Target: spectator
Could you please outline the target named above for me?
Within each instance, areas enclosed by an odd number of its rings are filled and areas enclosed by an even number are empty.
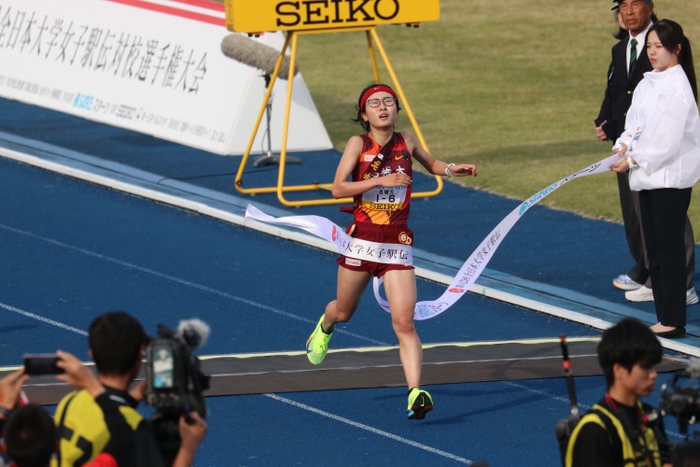
[[[35,404],[29,404],[12,411],[7,418],[4,437],[8,455],[17,467],[48,467],[51,460],[56,451],[57,437],[56,428],[51,417],[43,407]]]
[[[652,24],[657,21],[654,11],[654,3],[650,0],[614,0],[613,9],[617,9],[622,23],[614,37],[621,39],[612,49],[612,59],[608,74],[608,84],[598,118],[595,121],[597,137],[604,141],[616,141],[623,132],[627,113],[635,90],[645,73],[651,71],[652,67],[646,52],[645,42],[648,31]],[[631,301],[638,302],[654,300],[642,228],[638,193],[630,190],[627,173],[618,173],[617,177],[623,220],[628,247],[635,263],[628,272],[613,279],[613,285],[626,291],[625,298]],[[686,217],[684,237],[686,274],[684,281],[686,293],[686,302],[689,306],[698,302],[694,283],[695,263],[694,237],[690,220]]]
[[[565,467],[620,467],[631,465],[659,466],[670,458],[666,436],[661,418],[647,417],[653,408],[638,399],[654,391],[657,375],[655,367],[662,360],[662,347],[655,335],[646,325],[632,318],[626,318],[604,332],[598,348],[598,358],[606,379],[607,393],[579,422],[571,434],[565,459]]]
[[[138,441],[133,430],[120,410],[122,404],[113,400],[91,371],[86,368],[79,360],[69,353],[58,351],[60,359],[57,365],[67,373],[56,377],[61,380],[81,387],[93,397],[103,413],[105,421],[110,433],[110,440],[106,447],[87,467],[126,467],[140,464],[134,457],[135,451],[134,446]],[[58,431],[51,416],[42,408],[34,403],[0,413],[0,422],[4,422],[4,415],[9,414],[5,429],[5,442],[9,456],[17,467],[48,467],[57,449]],[[188,425],[181,416],[179,427],[182,443],[173,467],[190,467],[197,447],[207,432],[206,423],[194,412],[190,414],[194,422]],[[0,401],[16,401],[22,384],[27,380],[21,369],[0,380]]]
[[[98,316],[89,328],[89,353],[95,363],[98,379],[109,398],[119,404],[121,412],[131,428],[134,465],[156,467],[165,465],[150,424],[134,408],[143,399],[145,390],[144,380],[129,393],[129,389],[141,366],[143,352],[149,340],[139,321],[126,313],[119,311],[114,311]],[[90,392],[84,389],[72,392],[63,398],[56,409],[55,420],[61,434],[59,467],[72,467],[90,462],[107,446],[111,438],[111,431],[100,407]],[[194,431],[191,435],[198,435],[202,427],[206,434],[206,424],[197,415],[194,425],[187,425],[181,416],[180,431]],[[199,440],[193,443],[189,440],[181,444],[177,459],[188,458],[192,459]]]
[[[685,285],[686,248],[684,244],[684,232],[687,227],[687,214],[693,186],[700,178],[700,118],[697,106],[697,86],[690,44],[679,24],[669,20],[662,20],[651,27],[647,36],[647,50],[655,71],[647,73],[637,89],[626,119],[625,130],[614,146],[614,152],[625,158],[610,168],[619,174],[629,175],[630,190],[639,194],[642,224],[650,274],[654,285],[653,297],[658,321],[651,329],[660,337],[681,337],[685,335],[687,296]]]

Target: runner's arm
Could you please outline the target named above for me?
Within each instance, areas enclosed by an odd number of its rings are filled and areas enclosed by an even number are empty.
[[[406,130],[400,132],[406,142],[413,157],[416,160],[432,174],[444,176],[448,174],[446,170],[449,166],[449,174],[461,177],[471,175],[477,177],[477,171],[476,166],[469,164],[458,164],[450,165],[443,161],[435,159],[432,155],[425,150],[412,132]]]
[[[349,180],[355,168],[362,150],[363,143],[361,137],[353,135],[347,143],[343,154],[335,175],[332,191],[332,196],[337,199],[339,198],[356,196],[378,186],[406,186],[411,184],[411,179],[407,175],[395,173],[382,177],[373,177],[366,180],[356,181]]]

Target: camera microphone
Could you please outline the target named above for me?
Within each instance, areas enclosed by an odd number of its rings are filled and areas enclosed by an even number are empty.
[[[210,334],[210,326],[198,319],[180,320],[177,331],[176,336],[184,342],[190,349],[194,350],[204,346]]]
[[[224,55],[244,64],[261,70],[268,75],[272,75],[274,71],[280,52],[271,47],[260,43],[241,34],[234,33],[227,36],[222,40],[221,49]],[[278,77],[285,80],[289,80],[290,58],[285,56],[280,67]],[[298,71],[298,67],[295,63],[295,76]]]

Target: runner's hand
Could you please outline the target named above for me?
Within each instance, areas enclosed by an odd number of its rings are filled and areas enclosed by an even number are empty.
[[[477,169],[475,165],[467,164],[459,164],[449,167],[450,172],[453,176],[462,177],[472,175],[470,176],[477,177]]]
[[[377,181],[377,186],[389,187],[402,186],[408,186],[412,184],[412,179],[408,175],[401,173],[393,173],[385,176],[376,177]]]

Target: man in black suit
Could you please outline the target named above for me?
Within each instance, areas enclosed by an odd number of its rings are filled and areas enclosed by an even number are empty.
[[[645,73],[653,69],[647,56],[645,43],[647,31],[655,20],[653,0],[614,0],[613,10],[619,9],[619,19],[628,32],[612,49],[612,60],[608,75],[608,85],[598,118],[595,121],[597,137],[602,140],[615,142],[623,132],[626,118],[626,114],[631,104],[634,91]],[[641,222],[638,193],[630,190],[628,173],[618,173],[617,178],[624,225],[628,246],[635,263],[629,272],[614,279],[613,284],[620,289],[628,291],[625,295],[629,301],[653,301],[653,297],[647,264]],[[693,279],[695,270],[694,239],[689,219],[686,219],[687,296],[687,304],[693,304],[698,302]]]

